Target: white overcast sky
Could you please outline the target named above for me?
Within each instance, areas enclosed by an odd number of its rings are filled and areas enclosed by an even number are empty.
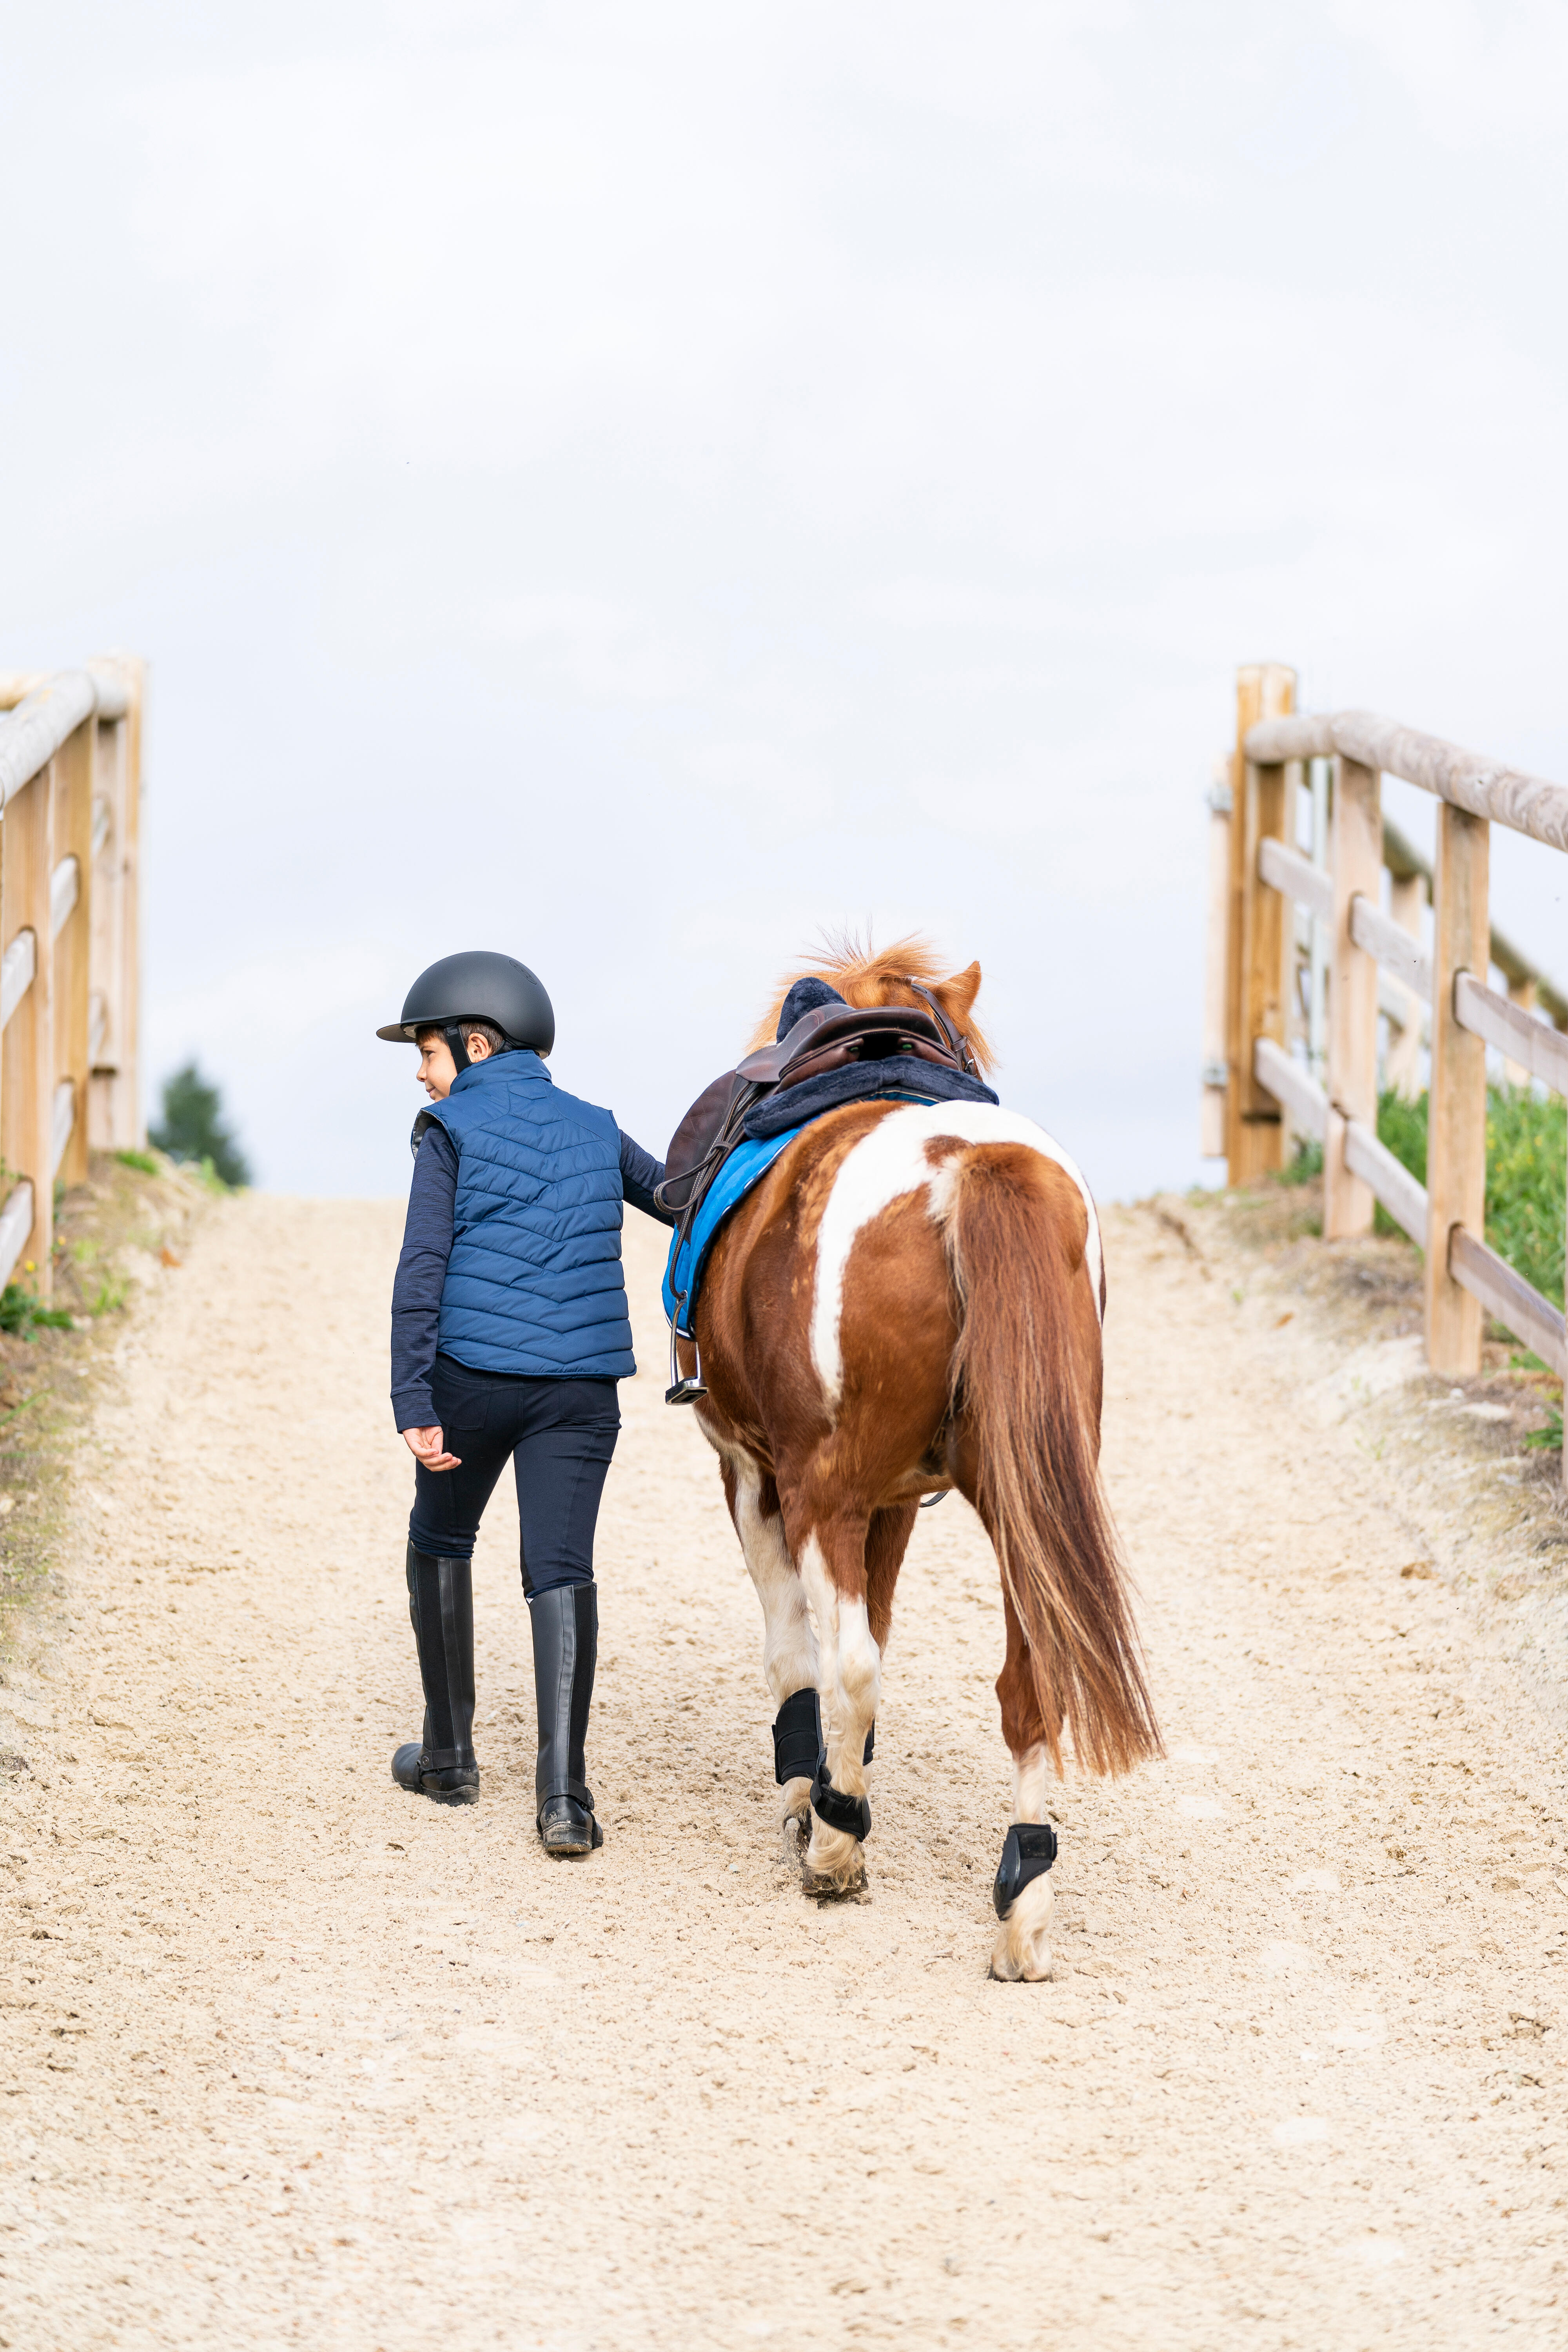
[[[194,1051],[220,1081],[262,1182],[300,1191],[384,1192],[405,1185],[413,1057],[372,1037],[426,961],[468,944],[502,948],[536,966],[558,1006],[557,1075],[660,1151],[687,1099],[738,1051],[778,968],[826,922],[930,929],[958,963],[981,958],[1005,1099],[1049,1125],[1107,1196],[1194,1176],[1205,788],[1242,660],[1292,661],[1310,707],[1362,703],[1568,781],[1563,248],[1568,10],[1507,0],[1214,5],[607,0],[16,5],[0,7],[0,203],[7,227],[0,363],[0,667],[62,664],[121,646],[152,658],[145,925],[151,1076]],[[1505,841],[1493,859],[1499,919],[1567,981],[1561,859]]]

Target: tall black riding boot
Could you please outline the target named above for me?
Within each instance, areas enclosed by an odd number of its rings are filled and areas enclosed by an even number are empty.
[[[555,1856],[575,1856],[602,1845],[604,1837],[594,1815],[595,1799],[584,1780],[585,1738],[596,1663],[597,1590],[592,1583],[553,1588],[533,1596],[530,1601],[535,1674],[539,1741],[536,1777],[537,1828],[546,1853]]]
[[[473,1627],[470,1560],[424,1554],[410,1542],[405,1555],[409,1603],[426,1700],[423,1738],[396,1748],[391,1768],[399,1786],[447,1803],[471,1803],[479,1797],[479,1771],[471,1742],[474,1706]]]

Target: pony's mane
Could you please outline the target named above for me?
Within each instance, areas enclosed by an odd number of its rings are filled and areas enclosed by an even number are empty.
[[[825,935],[817,953],[792,966],[777,988],[750,1042],[749,1052],[773,1042],[782,1008],[790,988],[803,978],[816,977],[829,983],[850,1004],[864,1009],[890,1004],[920,1005],[921,1000],[906,983],[911,979],[929,990],[954,1027],[966,1036],[978,1068],[984,1074],[993,1066],[995,1053],[973,1021],[972,1009],[982,982],[978,961],[955,973],[944,971],[944,961],[930,940],[915,933],[879,951],[847,933]]]

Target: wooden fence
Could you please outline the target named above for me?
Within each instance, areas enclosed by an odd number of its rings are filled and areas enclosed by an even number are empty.
[[[1272,664],[1239,671],[1237,731],[1228,781],[1211,796],[1210,926],[1204,1079],[1204,1150],[1226,1159],[1229,1183],[1247,1183],[1283,1165],[1288,1130],[1320,1139],[1324,1152],[1323,1235],[1335,1240],[1370,1232],[1375,1199],[1426,1253],[1426,1339],[1432,1371],[1452,1379],[1480,1370],[1483,1313],[1490,1313],[1560,1374],[1568,1372],[1564,1317],[1484,1242],[1488,1046],[1498,1049],[1512,1076],[1568,1094],[1568,1000],[1489,926],[1488,902],[1490,826],[1495,822],[1568,853],[1568,791],[1366,712],[1295,716],[1295,673]],[[1388,1073],[1414,1090],[1414,1042],[1430,1021],[1427,1183],[1423,1188],[1376,1137],[1379,1012],[1397,1033]],[[1381,776],[1387,772],[1438,799],[1436,856],[1430,870],[1381,818]],[[1321,1056],[1296,1051],[1311,1013],[1300,1004],[1299,929],[1291,906],[1305,911],[1323,1013]],[[1311,856],[1299,846],[1300,794],[1317,761],[1323,784]],[[1421,939],[1421,903],[1429,888],[1433,911],[1431,949]],[[1391,909],[1383,908],[1382,870],[1392,873]],[[1509,982],[1506,995],[1489,983],[1494,963]]]
[[[0,677],[0,1286],[22,1265],[42,1297],[51,1289],[54,1185],[84,1180],[89,1148],[132,1149],[142,1142],[138,1078],[139,963],[137,879],[143,664],[116,657],[51,676]]]

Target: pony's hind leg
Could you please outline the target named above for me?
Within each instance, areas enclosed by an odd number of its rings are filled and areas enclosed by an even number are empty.
[[[746,1455],[724,1456],[725,1488],[736,1530],[764,1616],[763,1670],[777,1711],[799,1694],[816,1694],[819,1677],[818,1645],[810,1622],[803,1582],[788,1549],[775,1481]],[[812,1774],[792,1771],[783,1781],[780,1822],[788,1852],[796,1836],[806,1833]]]
[[[1047,1744],[1027,1651],[1009,1595],[1004,1591],[1007,1654],[996,1687],[1001,1706],[1004,1734],[1014,1759],[1014,1825],[1047,1824]],[[1002,1912],[992,1951],[991,1976],[1005,1981],[1039,1981],[1051,1975],[1052,1955],[1048,1934],[1054,1897],[1049,1865],[1040,1849],[1054,1855],[1054,1838],[1026,1838],[1021,1842],[1035,1851],[1023,1856],[1018,1874],[1027,1878]],[[1005,1846],[1004,1868],[1009,1856]]]
[[[828,1783],[812,1811],[810,1842],[804,1868],[807,1891],[823,1895],[857,1893],[866,1881],[862,1839],[869,1822],[864,1746],[876,1715],[880,1682],[880,1648],[871,1631],[866,1594],[867,1518],[844,1515],[813,1526],[799,1550],[800,1572],[816,1618],[821,1658],[819,1675]],[[822,1805],[842,1815],[843,1827],[824,1819]]]
[[[894,1594],[902,1560],[919,1513],[918,1502],[911,1502],[881,1507],[869,1519],[866,1542],[866,1594],[871,1633],[879,1652],[885,1654],[890,1631]]]

